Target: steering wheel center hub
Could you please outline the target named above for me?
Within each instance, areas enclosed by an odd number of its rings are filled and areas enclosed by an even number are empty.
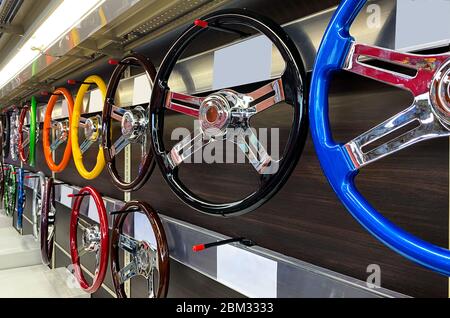
[[[90,252],[94,252],[98,251],[100,246],[101,236],[100,230],[97,225],[95,225],[84,229],[83,233],[82,234],[82,243],[85,250]]]
[[[150,275],[152,266],[152,253],[150,245],[146,242],[142,240],[139,245],[135,258],[137,266],[138,274],[143,276],[148,279]]]
[[[134,141],[144,134],[146,129],[147,124],[147,120],[145,114],[145,110],[141,107],[136,107],[135,109],[131,110],[125,112],[122,118],[121,126],[121,130],[122,134],[126,139]]]
[[[199,117],[201,129],[206,136],[217,138],[225,135],[227,127],[228,129],[232,122],[232,114],[237,113],[245,113],[247,102],[238,94],[230,90],[222,90],[207,97],[202,103],[199,110]]]
[[[441,66],[441,67],[436,73],[431,84],[430,91],[430,97],[432,106],[439,118],[445,122],[446,124],[450,125],[450,59]]]
[[[68,139],[69,129],[69,121],[67,120],[63,120],[65,121],[57,122],[55,125],[55,131],[56,139],[63,141],[65,141]]]
[[[85,123],[84,133],[86,138],[87,139],[91,141],[97,141],[100,135],[100,120],[98,116],[94,117],[92,117],[87,119]]]

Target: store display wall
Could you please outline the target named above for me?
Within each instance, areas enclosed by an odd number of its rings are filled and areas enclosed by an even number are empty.
[[[250,214],[231,218],[217,218],[202,214],[183,204],[170,190],[157,168],[143,188],[131,194],[132,199],[147,201],[160,213],[232,237],[245,237],[268,249],[363,280],[367,279],[367,265],[379,264],[382,271],[382,286],[408,295],[420,297],[448,297],[448,278],[425,269],[405,259],[384,246],[364,230],[350,215],[337,199],[322,173],[310,137],[307,144],[300,160],[287,183],[273,199]],[[374,205],[393,221],[409,231],[437,245],[448,246],[449,218],[448,191],[449,150],[448,139],[444,138],[431,141],[402,151],[369,167],[358,179],[360,189]],[[336,77],[333,82],[330,102],[332,127],[337,140],[348,140],[396,113],[411,99],[408,94],[368,80],[346,74]],[[172,260],[169,297],[239,296],[235,292]],[[238,192],[246,190],[246,184],[238,182],[242,167],[208,167],[206,172],[216,176],[217,180],[202,178],[204,165],[192,168],[186,176],[188,181],[196,183],[201,179],[200,191],[219,186]],[[72,160],[62,173],[56,173],[56,178],[77,186],[91,185],[97,188],[102,194],[123,201],[123,194],[114,187],[105,169],[96,180],[87,181],[79,177]],[[68,252],[70,210],[58,204],[56,242]],[[24,166],[31,171],[43,171],[47,176],[51,176],[43,155],[41,134],[36,153],[36,168]],[[274,115],[281,124],[284,113],[263,115],[259,124],[263,127],[272,126]],[[55,266],[67,266],[71,259],[57,248],[55,254]],[[132,296],[143,296],[145,289],[140,281],[132,281]],[[87,153],[85,163],[95,164],[96,151]],[[110,293],[102,289],[93,296],[110,297]],[[108,270],[105,285],[112,289],[111,276]],[[31,234],[31,227],[24,220],[24,234]],[[175,116],[171,121],[171,125],[182,124],[182,119]],[[30,218],[31,204],[27,204],[24,215]],[[111,69],[107,69],[102,76],[108,81]],[[332,4],[323,2],[323,7],[312,10],[327,9]],[[27,202],[31,202],[30,190],[27,189]],[[6,162],[20,165],[8,158]]]

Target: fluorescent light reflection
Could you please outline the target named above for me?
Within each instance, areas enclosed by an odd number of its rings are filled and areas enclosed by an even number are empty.
[[[17,53],[0,72],[0,88],[4,86],[26,67],[32,63],[40,54],[40,50],[46,50],[54,43],[60,39],[63,35],[81,21],[84,17],[90,13],[106,0],[64,0],[54,11],[38,28],[19,49]]]

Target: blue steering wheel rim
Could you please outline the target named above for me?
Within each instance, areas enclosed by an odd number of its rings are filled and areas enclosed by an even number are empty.
[[[342,69],[347,55],[353,41],[348,30],[367,0],[342,0],[327,28],[318,52],[310,86],[310,104],[309,113],[311,134],[322,169],[329,182],[339,198],[356,220],[373,235],[389,247],[409,259],[425,267],[450,277],[450,250],[432,244],[414,236],[400,228],[384,217],[368,202],[356,188],[354,181],[357,172],[343,145],[335,143],[332,137],[328,114],[328,99],[329,87],[332,73]]]
[[[17,229],[22,229],[23,225],[23,215],[25,204],[25,199],[24,178],[24,170],[23,168],[19,168],[17,173],[18,179],[18,191],[17,212],[17,220],[16,225],[17,223]]]

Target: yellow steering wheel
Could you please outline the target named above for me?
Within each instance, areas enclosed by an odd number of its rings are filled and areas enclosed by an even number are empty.
[[[102,96],[102,106],[106,96],[106,86],[103,80],[99,76],[93,75],[87,78],[82,82],[77,94],[72,115],[70,131],[71,134],[73,158],[77,169],[80,175],[84,178],[90,180],[95,179],[102,171],[105,165],[105,161],[102,147],[100,142],[101,138],[101,134],[102,124],[100,115],[93,116],[86,119],[80,116],[83,111],[83,105],[84,97],[91,85],[96,85],[99,89]],[[83,155],[94,143],[98,143],[98,152],[95,167],[89,172],[85,167],[83,161]],[[85,140],[79,145],[78,131],[79,127],[84,129]],[[68,81],[69,84],[73,84],[77,81]]]

